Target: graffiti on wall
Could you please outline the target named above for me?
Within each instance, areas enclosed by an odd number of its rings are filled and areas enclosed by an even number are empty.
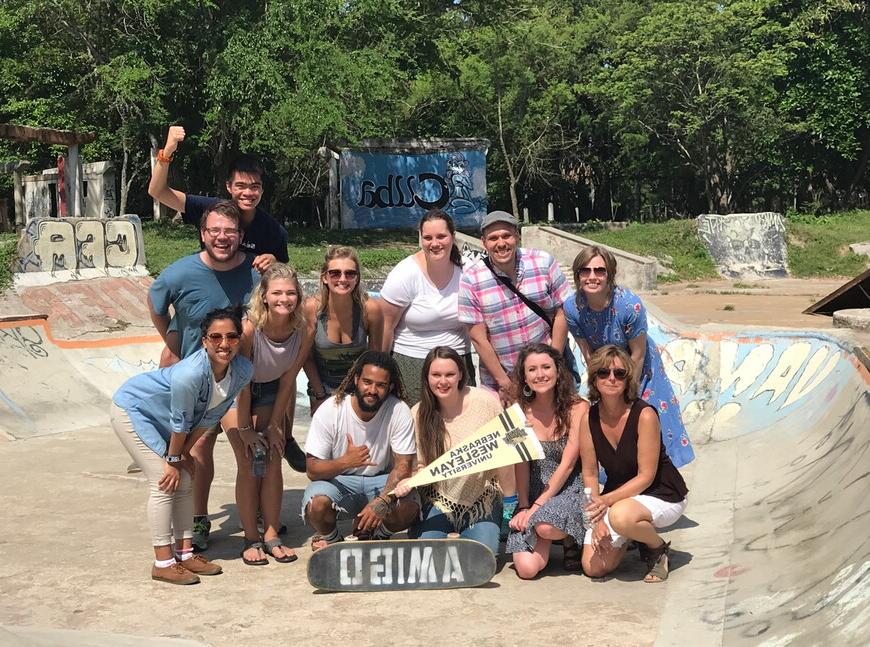
[[[391,227],[414,227],[428,209],[439,208],[447,212],[459,227],[475,227],[486,213],[486,151],[482,149],[465,149],[450,152],[407,154],[379,152],[342,151],[340,159],[342,226],[346,228]]]
[[[763,213],[735,214],[726,215],[706,214],[697,217],[698,233],[712,256],[719,272],[727,278],[788,277],[784,222],[780,214],[769,212]]]
[[[144,265],[144,257],[141,224],[137,216],[128,215],[117,218],[107,219],[73,218],[58,219],[48,218],[38,218],[30,221],[19,243],[16,272],[55,272],[63,270],[78,272],[86,269],[131,268]]]

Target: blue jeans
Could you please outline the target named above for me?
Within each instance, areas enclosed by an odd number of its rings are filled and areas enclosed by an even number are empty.
[[[450,532],[458,532],[462,538],[473,540],[486,545],[497,557],[499,553],[499,537],[502,512],[501,502],[497,499],[493,504],[493,508],[490,515],[469,526],[463,521],[459,520],[459,527],[455,528],[449,518],[433,503],[424,504],[421,516],[422,520],[417,522],[409,529],[408,534],[411,539],[434,539],[445,538]]]

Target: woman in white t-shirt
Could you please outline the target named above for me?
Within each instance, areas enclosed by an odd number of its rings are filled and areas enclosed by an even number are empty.
[[[444,210],[432,209],[424,215],[419,224],[421,250],[401,261],[389,274],[381,290],[381,310],[383,314],[382,351],[391,352],[400,370],[409,405],[420,401],[422,368],[428,352],[436,346],[448,346],[460,355],[465,365],[471,387],[475,384],[470,344],[466,326],[458,321],[458,296],[462,265],[460,253],[455,243],[455,227],[452,219]]]

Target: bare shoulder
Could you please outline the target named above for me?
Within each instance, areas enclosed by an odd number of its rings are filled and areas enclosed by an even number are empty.
[[[320,296],[309,296],[304,300],[303,307],[304,314],[307,316],[313,316],[319,306],[320,302]]]
[[[650,405],[643,408],[639,417],[639,426],[641,430],[645,429],[654,429],[658,432],[659,424],[659,418],[654,408]]]
[[[571,409],[571,413],[572,417],[580,418],[586,415],[590,408],[590,404],[586,399],[582,398],[578,398],[573,404]]]

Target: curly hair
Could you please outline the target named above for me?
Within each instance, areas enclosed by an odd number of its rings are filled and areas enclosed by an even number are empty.
[[[626,377],[624,381],[624,387],[623,396],[626,403],[631,404],[637,399],[637,393],[639,389],[639,374],[629,354],[624,348],[612,344],[603,346],[595,351],[589,358],[587,370],[589,397],[592,402],[600,401],[601,396],[597,386],[597,371],[602,368],[609,369],[615,359],[619,359],[626,371]]]
[[[237,333],[242,334],[242,319],[245,314],[245,307],[241,305],[223,307],[210,310],[205,316],[200,324],[201,336],[206,337],[210,327],[215,321],[222,320],[230,320],[233,324]]]
[[[401,379],[399,368],[392,357],[387,353],[381,351],[367,350],[359,356],[334,393],[335,401],[340,403],[348,393],[354,394],[356,390],[356,382],[366,365],[372,365],[387,370],[390,375],[390,381],[389,394],[393,395],[400,400],[405,401],[406,396]]]
[[[327,284],[324,279],[328,270],[331,261],[337,259],[349,259],[354,262],[356,269],[358,273],[356,285],[351,294],[353,301],[363,307],[368,297],[366,292],[362,290],[361,285],[362,278],[361,274],[361,265],[355,248],[348,246],[333,245],[328,247],[321,267],[320,278],[320,287],[319,304],[317,310],[318,317],[328,310],[329,293],[329,289]],[[364,316],[363,321],[365,326],[367,326],[367,322]]]
[[[535,343],[525,346],[520,352],[513,373],[513,380],[516,400],[524,409],[529,406],[536,396],[535,392],[530,396],[525,395],[524,389],[526,385],[524,371],[526,359],[532,354],[546,354],[552,359],[557,370],[557,376],[554,391],[554,405],[557,424],[554,431],[556,438],[560,438],[569,431],[571,409],[579,398],[576,392],[573,378],[562,354],[546,344],[540,343]]]
[[[296,271],[285,264],[276,262],[271,265],[264,271],[258,284],[252,292],[249,303],[248,319],[258,328],[262,328],[265,324],[269,315],[268,307],[265,302],[265,297],[268,292],[271,281],[282,279],[289,280],[294,284],[298,295],[297,306],[291,314],[288,332],[292,333],[304,324],[304,314],[301,305],[304,299],[301,285]]]

